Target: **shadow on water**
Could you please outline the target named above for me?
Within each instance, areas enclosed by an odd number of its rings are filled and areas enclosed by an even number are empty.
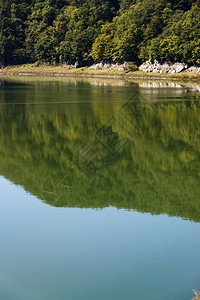
[[[198,101],[186,101],[172,102],[150,101],[137,86],[128,101],[126,96],[123,103],[111,103],[116,97],[116,91],[109,88],[113,93],[108,103],[95,102],[54,105],[26,105],[18,104],[0,106],[0,174],[17,184],[46,203],[58,207],[102,208],[110,206],[154,214],[166,214],[200,222],[200,216],[200,126],[200,105]],[[66,90],[71,100],[78,99],[82,101],[81,95],[92,99],[97,91],[89,89],[87,84],[82,84],[79,92],[70,90],[71,86]],[[44,100],[48,96],[59,91],[52,91],[48,85],[44,90],[39,86],[39,90],[33,89],[32,98]],[[26,104],[26,100],[30,95],[30,91],[22,88],[13,99],[22,99]],[[10,90],[4,93],[4,104],[10,96]],[[102,88],[98,93],[98,99],[102,99],[100,94]],[[118,93],[118,99],[122,99],[122,94]]]

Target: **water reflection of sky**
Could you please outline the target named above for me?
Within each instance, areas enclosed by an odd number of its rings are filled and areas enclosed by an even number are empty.
[[[200,275],[199,265],[200,261],[199,251],[200,247],[200,241],[199,236],[200,224],[164,215],[156,216],[149,214],[142,214],[132,211],[118,210],[112,207],[100,210],[73,208],[55,208],[43,203],[33,196],[28,194],[20,187],[13,184],[0,176],[0,225],[1,247],[0,295],[1,299],[18,300],[68,299],[72,300],[93,299],[104,300],[141,299],[148,300],[155,299],[170,300],[168,299],[184,300],[192,298],[192,289],[198,288]]]

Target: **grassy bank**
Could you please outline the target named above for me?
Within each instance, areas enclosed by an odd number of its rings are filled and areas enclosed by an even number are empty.
[[[200,80],[200,74],[195,74],[191,73],[183,72],[176,74],[149,73],[138,71],[120,71],[108,69],[109,70],[94,70],[87,67],[80,68],[74,69],[68,69],[64,67],[60,66],[36,66],[33,64],[25,64],[27,65],[8,66],[5,68],[0,70],[0,74],[11,75],[27,75],[38,76],[36,75],[45,76],[62,76],[85,77],[96,77],[119,78],[135,78],[158,79],[162,79],[185,80]]]

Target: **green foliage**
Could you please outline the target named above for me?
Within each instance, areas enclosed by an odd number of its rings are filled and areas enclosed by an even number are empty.
[[[176,22],[169,21],[169,24],[158,37],[152,40],[147,43],[146,47],[142,48],[141,47],[140,56],[141,59],[157,59],[161,61],[183,62],[187,62],[193,64],[199,64],[200,60],[199,44],[200,34],[200,25],[198,20],[200,19],[200,8],[197,6],[193,6],[190,10],[183,14],[179,14],[180,19]],[[175,18],[172,16],[172,20]]]
[[[97,37],[92,46],[91,52],[90,54],[92,58],[96,61],[106,60],[111,58],[113,49],[113,36],[114,28],[113,24],[107,23],[101,27],[101,34]]]
[[[29,5],[28,1],[23,0],[19,3],[16,1],[6,1],[2,4],[2,8],[0,10],[0,60],[4,63],[8,63],[25,62],[27,58],[26,59],[25,44],[25,36],[26,20],[28,15]]]
[[[13,1],[5,0],[0,2],[0,61],[4,64],[14,64],[26,62],[69,62],[77,60],[87,63],[94,61],[107,60],[119,62],[130,61],[139,64],[142,60],[155,59],[160,61],[185,62],[192,64],[200,64],[199,44],[200,34],[200,12],[199,1],[191,0],[120,0],[105,0],[101,1],[95,0],[33,0]]]

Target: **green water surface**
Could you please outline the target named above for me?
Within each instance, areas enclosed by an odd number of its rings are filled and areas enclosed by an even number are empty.
[[[198,84],[161,82],[132,81],[93,79],[11,77],[0,79],[0,234],[1,238],[0,299],[5,300],[130,300],[187,300],[193,297],[192,290],[200,288],[200,111],[200,95],[198,91]]]

